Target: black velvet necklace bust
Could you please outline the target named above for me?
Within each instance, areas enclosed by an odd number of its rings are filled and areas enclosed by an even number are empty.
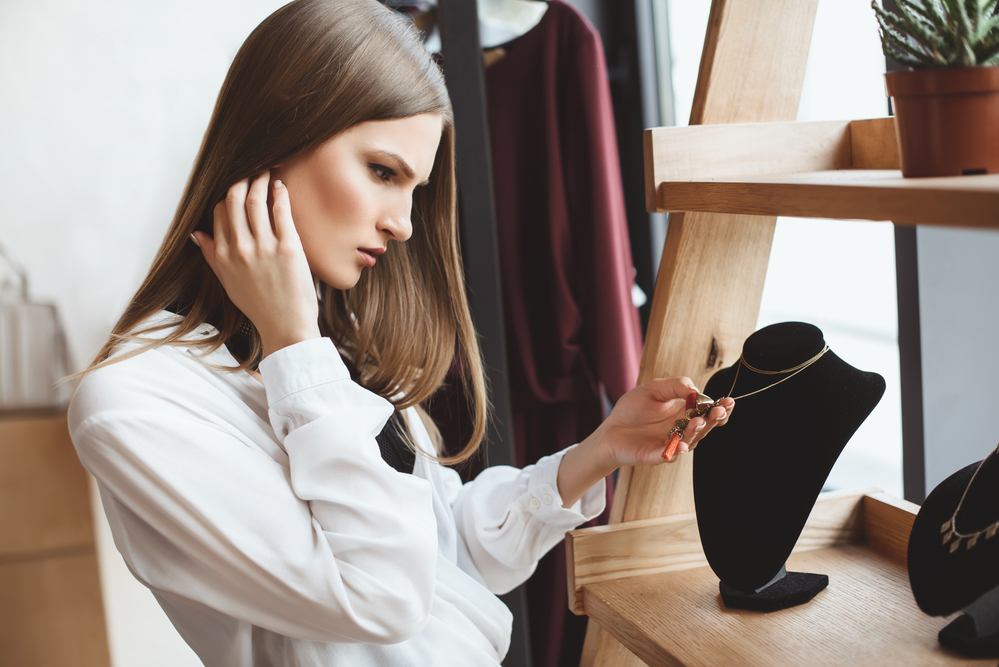
[[[693,480],[696,511],[701,541],[709,564],[722,583],[723,598],[729,606],[765,610],[780,609],[807,601],[829,581],[824,575],[805,575],[805,581],[776,581],[834,464],[845,445],[881,399],[886,384],[880,375],[855,369],[830,350],[798,374],[762,375],[736,364],[713,375],[703,392],[716,399],[729,395],[736,397],[773,385],[761,392],[739,400],[727,425],[713,430],[698,446],[694,455]],[[772,371],[792,368],[812,358],[826,346],[821,330],[810,324],[791,322],[768,326],[749,336],[743,348],[743,358],[757,369]],[[747,592],[750,599],[732,604],[727,593]],[[738,371],[736,387],[731,388]]]
[[[944,544],[943,525],[955,516],[954,526],[961,535],[970,535],[989,528],[999,520],[999,454],[992,454],[983,461],[963,468],[939,484],[924,501],[911,530],[908,549],[908,566],[910,582],[917,604],[927,615],[942,616],[964,609],[968,615],[958,617],[940,633],[940,643],[970,655],[999,657],[999,623],[993,618],[999,611],[999,534],[985,532],[969,547],[970,539],[962,539],[954,549],[955,537]],[[967,493],[959,511],[955,514],[966,488]],[[975,604],[978,609],[967,609]]]

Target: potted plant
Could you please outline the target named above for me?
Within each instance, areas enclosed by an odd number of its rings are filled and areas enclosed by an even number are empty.
[[[893,99],[902,172],[904,176],[940,176],[999,173],[999,18],[996,14],[997,0],[895,0],[898,12],[886,11],[874,1],[872,5],[878,20],[884,54],[912,70],[885,74],[887,94]]]

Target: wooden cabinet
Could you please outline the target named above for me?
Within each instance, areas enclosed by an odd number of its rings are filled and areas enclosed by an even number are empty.
[[[68,434],[65,414],[59,415],[0,419],[0,667],[50,667],[54,666],[107,667],[110,663],[98,571],[87,475],[79,462]]]

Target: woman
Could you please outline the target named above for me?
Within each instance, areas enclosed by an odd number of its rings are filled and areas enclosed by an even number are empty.
[[[274,13],[249,36],[230,69],[182,201],[149,275],[78,387],[70,412],[70,430],[83,464],[96,477],[117,546],[134,575],[149,587],[175,626],[206,665],[498,665],[509,645],[511,616],[494,594],[509,591],[530,576],[538,559],[572,528],[603,510],[603,477],[619,466],[660,463],[666,435],[693,386],[686,378],[654,381],[627,394],[602,426],[582,443],[523,470],[493,466],[465,486],[449,467],[473,455],[484,434],[487,409],[482,366],[465,298],[456,234],[452,113],[441,74],[410,27],[374,0],[297,0]],[[476,416],[473,437],[460,453],[449,456],[436,447],[433,427],[418,408],[437,388],[453,362],[465,371]],[[681,452],[729,416],[733,401],[686,427]]]

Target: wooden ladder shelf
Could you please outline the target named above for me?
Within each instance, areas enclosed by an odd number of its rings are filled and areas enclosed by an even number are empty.
[[[898,168],[893,119],[812,123],[795,123],[817,0],[713,0],[689,128],[657,128],[646,132],[646,192],[649,211],[671,211],[638,382],[686,374],[701,387],[714,372],[737,361],[744,341],[755,328],[777,216],[889,220],[899,223],[999,228],[999,175],[903,180]],[[908,583],[904,556],[916,506],[872,491],[821,495],[788,564],[791,569],[829,573],[831,586],[807,605],[768,614],[726,609],[719,599],[718,581],[703,558],[694,514],[691,456],[666,466],[620,469],[610,526],[572,531],[567,538],[569,607],[591,619],[583,652],[582,667],[649,665],[937,665],[980,664],[939,648],[935,635],[948,621],[925,616],[915,605]]]

